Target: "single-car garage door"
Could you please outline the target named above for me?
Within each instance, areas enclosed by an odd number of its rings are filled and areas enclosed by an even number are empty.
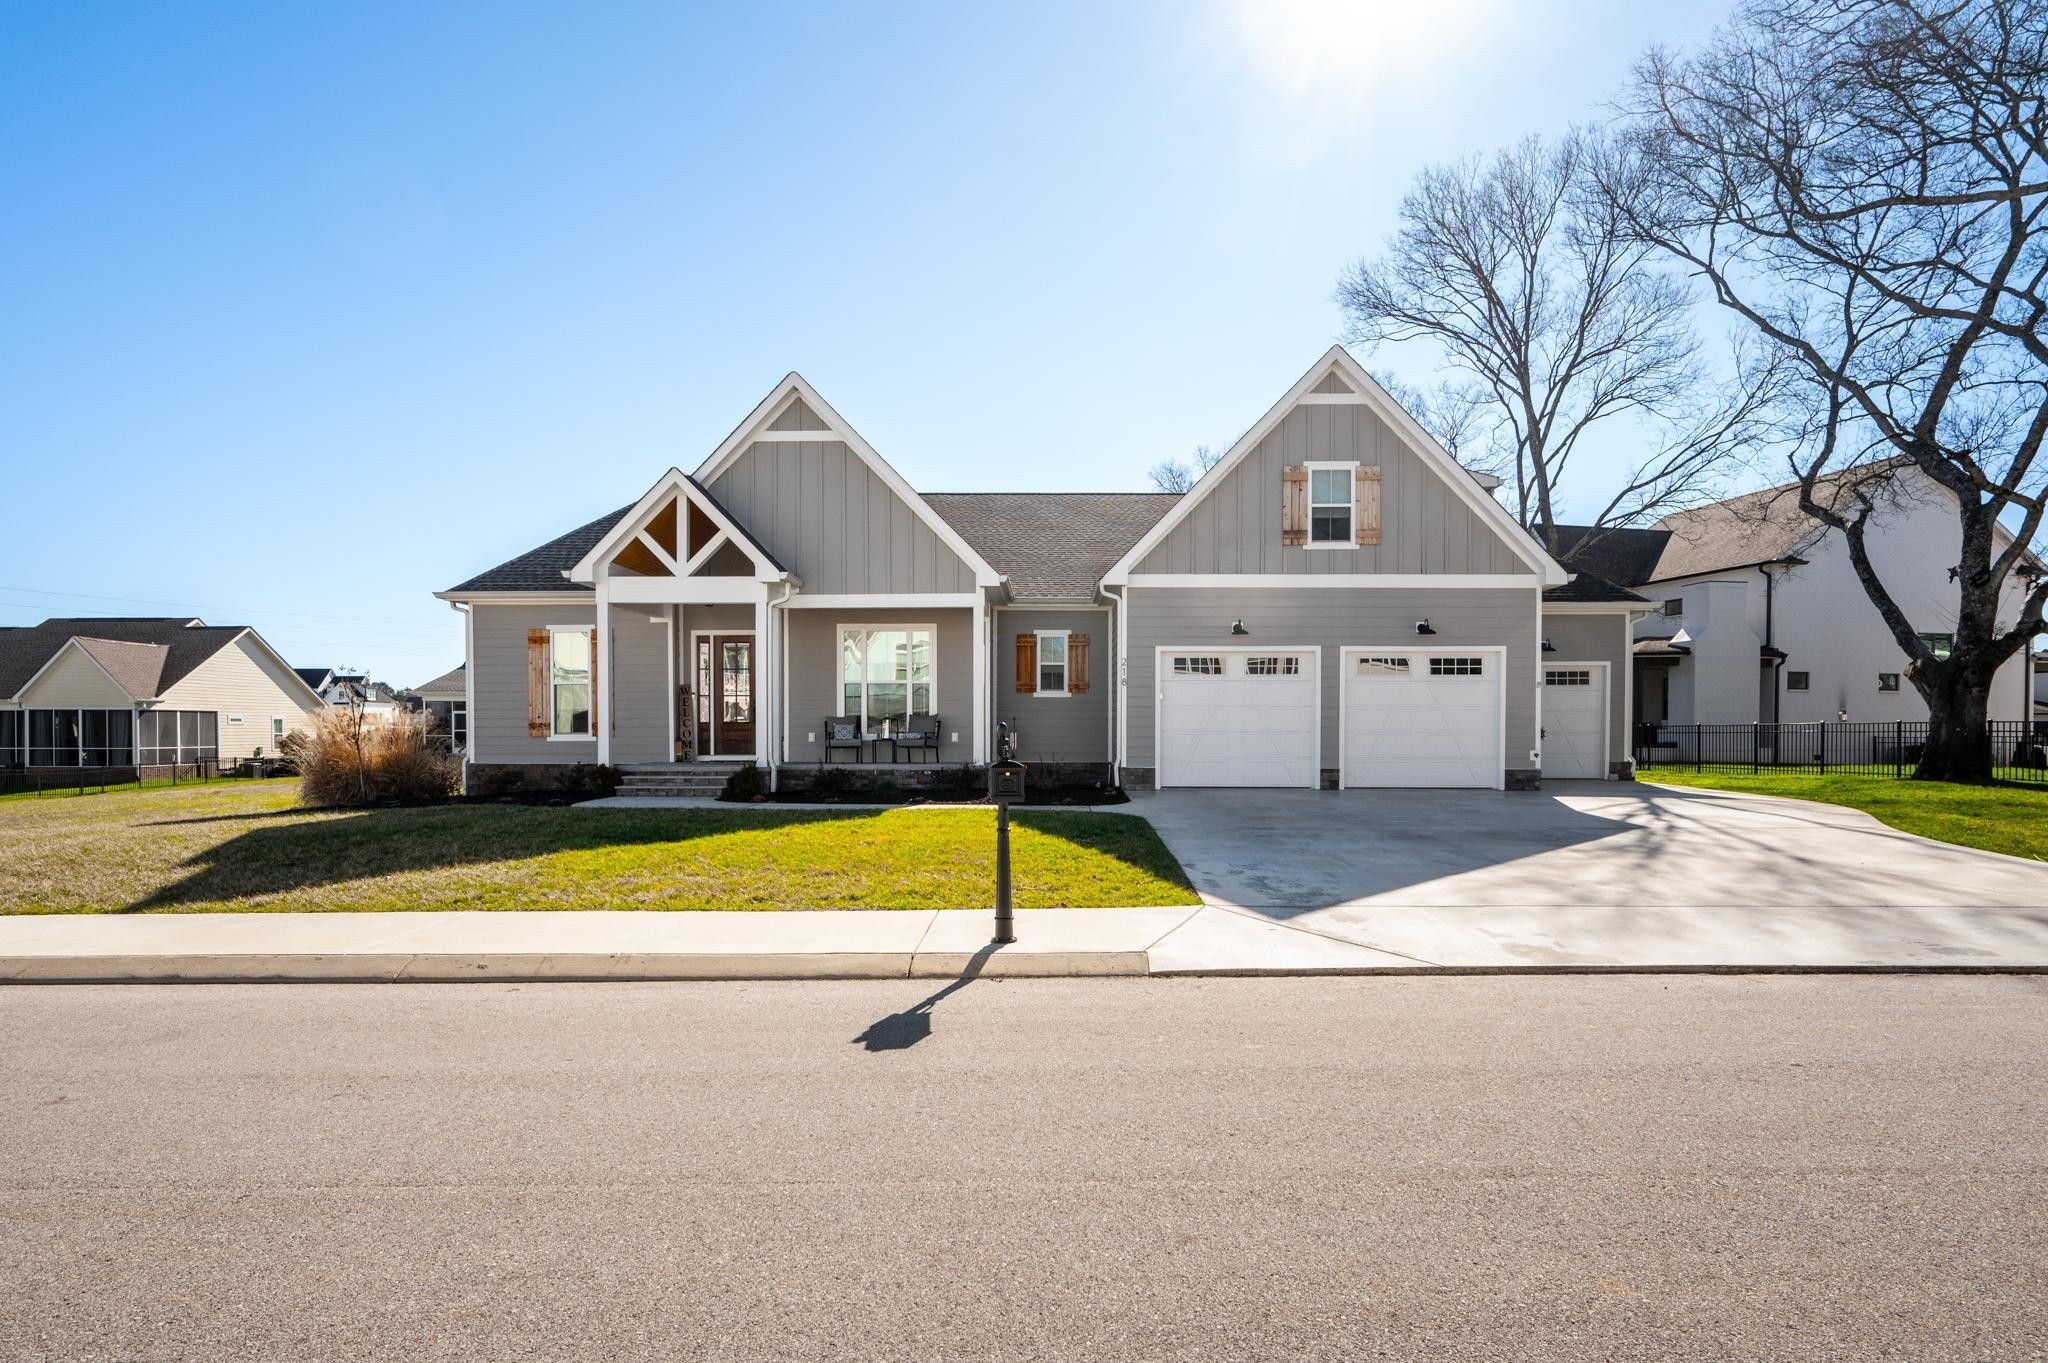
[[[1604,779],[1606,763],[1603,741],[1607,703],[1605,666],[1568,664],[1545,667],[1542,716],[1541,773],[1548,778]]]
[[[1230,650],[1175,648],[1159,652],[1158,782],[1162,787],[1211,786],[1317,787],[1320,779],[1317,651],[1313,650]]]
[[[1500,726],[1502,655],[1498,650],[1344,651],[1341,670],[1344,784],[1348,787],[1497,787],[1501,785],[1503,760]]]

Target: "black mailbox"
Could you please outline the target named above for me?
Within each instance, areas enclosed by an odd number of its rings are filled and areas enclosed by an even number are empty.
[[[1025,793],[1026,764],[1012,760],[1004,760],[992,764],[989,769],[989,798],[1000,806],[1021,800]]]

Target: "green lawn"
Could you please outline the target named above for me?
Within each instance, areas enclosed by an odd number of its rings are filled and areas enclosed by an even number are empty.
[[[992,903],[994,814],[985,808],[825,812],[786,810],[582,810],[486,804],[323,813],[296,808],[296,782],[268,781],[123,792],[89,798],[9,800],[0,812],[0,913],[600,909],[959,908]],[[1188,905],[1198,902],[1180,866],[1143,819],[1121,815],[1030,810],[1013,816],[1014,896],[1018,907]]]
[[[104,790],[98,785],[88,784],[82,790],[77,786],[58,786],[39,791],[31,790],[0,793],[0,803],[100,796],[104,794],[133,794],[151,791],[225,785],[229,782],[218,778],[204,783],[197,777],[185,776],[175,781],[163,778],[107,786]],[[236,788],[264,787],[297,789],[297,778],[286,777],[259,780],[229,779]]]
[[[2036,860],[2048,860],[2048,787],[1977,786],[1876,777],[1824,775],[1811,771],[1769,771],[1758,773],[1697,773],[1681,767],[1644,767],[1637,773],[1642,780],[1672,785],[1776,795],[1844,805],[1867,812],[1892,827],[1928,838]]]

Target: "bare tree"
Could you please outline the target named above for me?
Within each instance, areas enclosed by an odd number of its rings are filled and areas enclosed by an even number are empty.
[[[1189,461],[1174,459],[1163,460],[1148,470],[1148,477],[1157,491],[1171,493],[1185,493],[1222,458],[1224,452],[1207,445],[1196,446]]]
[[[1656,445],[1593,519],[1597,532],[1687,505],[1715,493],[1733,452],[1752,439],[1768,394],[1769,370],[1745,371],[1749,382],[1734,387],[1703,381],[1700,347],[1690,325],[1693,300],[1687,284],[1626,232],[1609,204],[1588,189],[1585,171],[1599,144],[1590,134],[1574,133],[1554,143],[1533,137],[1490,158],[1425,169],[1402,202],[1399,227],[1381,259],[1354,264],[1341,278],[1335,296],[1348,318],[1347,339],[1369,345],[1422,339],[1438,347],[1457,378],[1442,391],[1466,396],[1466,448],[1493,445],[1492,462],[1512,484],[1518,516],[1555,553],[1562,551],[1557,511],[1566,471],[1586,432],[1607,418],[1632,414],[1651,429]]]
[[[1427,389],[1412,385],[1387,372],[1375,372],[1372,377],[1458,462],[1469,470],[1506,479],[1511,471],[1507,453],[1487,438],[1489,392],[1475,383],[1444,380]]]
[[[1718,302],[1794,367],[1798,444],[1790,457],[1801,509],[1843,537],[1858,578],[1908,660],[1905,671],[1930,709],[1931,731],[1916,772],[1927,779],[1990,780],[1989,691],[1996,671],[2041,631],[2048,590],[2026,548],[2041,534],[2048,469],[2037,457],[2048,428],[2048,340],[2041,333],[2048,263],[2048,10],[2030,0],[1750,0],[1703,49],[1686,57],[1654,52],[1642,62],[1626,106],[1633,123],[1620,153],[1603,161],[1597,178],[1638,241],[1658,246],[1706,280]],[[1908,466],[1952,494],[1960,510],[1954,623],[1911,620],[1868,552]],[[1930,622],[1954,640],[1943,658],[1920,635]]]

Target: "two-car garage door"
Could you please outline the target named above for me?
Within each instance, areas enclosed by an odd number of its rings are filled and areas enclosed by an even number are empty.
[[[1227,650],[1188,648],[1159,651],[1158,781],[1161,786],[1318,786],[1321,768],[1320,650]],[[1409,651],[1343,649],[1339,655],[1340,762],[1344,786],[1493,788],[1501,784],[1501,654],[1497,649]]]

